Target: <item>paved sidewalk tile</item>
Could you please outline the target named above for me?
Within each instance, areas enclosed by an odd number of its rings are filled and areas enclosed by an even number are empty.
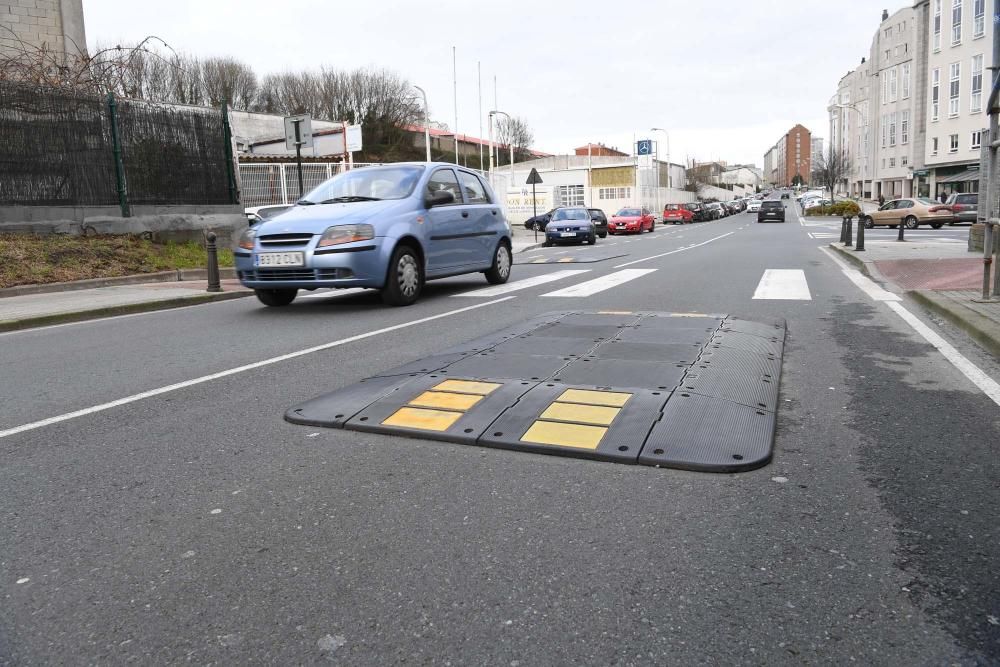
[[[887,279],[906,290],[919,289],[948,290],[972,290],[982,283],[983,267],[982,259],[964,258],[905,259],[885,260],[874,260],[877,270]]]

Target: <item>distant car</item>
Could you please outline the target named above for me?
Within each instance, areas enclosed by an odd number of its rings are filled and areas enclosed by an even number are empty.
[[[245,208],[245,213],[247,217],[249,225],[254,225],[260,222],[271,219],[292,208],[295,204],[285,204],[283,205],[267,205]]]
[[[952,193],[944,204],[952,210],[953,216],[953,220],[948,224],[967,223],[971,224],[977,222],[978,210],[978,193]]]
[[[757,216],[757,222],[760,223],[768,221],[785,222],[785,205],[779,200],[765,200],[758,211]]]
[[[664,224],[668,223],[675,224],[687,224],[693,222],[694,216],[693,212],[689,210],[682,205],[678,204],[666,204],[663,213],[663,220]]]
[[[640,208],[628,207],[620,210],[612,216],[609,222],[609,234],[628,233],[642,233],[646,231],[652,232],[655,228],[655,221],[654,217],[650,211],[644,207]]]
[[[738,200],[732,200],[734,201],[727,202],[726,205],[731,215],[732,214],[737,214],[743,211],[743,204]]]
[[[868,229],[877,226],[888,226],[895,229],[901,222],[907,229],[915,229],[924,223],[935,229],[940,229],[944,224],[952,222],[954,216],[951,207],[936,201],[924,198],[904,198],[886,202],[876,211],[863,215],[859,219]]]
[[[790,197],[789,193],[787,192],[782,192],[780,198],[783,199],[789,199]]]
[[[756,212],[760,209],[761,205],[761,200],[755,199],[748,202],[747,212]]]
[[[692,220],[695,222],[702,222],[711,219],[705,207],[705,205],[700,202],[689,202],[682,204],[683,208],[684,208],[692,213]]]
[[[710,202],[705,205],[706,215],[708,220],[715,220],[724,217],[722,206],[717,202]]]
[[[596,228],[588,209],[583,207],[566,207],[556,209],[553,213],[551,219],[546,226],[544,246],[548,247],[556,243],[574,242],[596,244]]]
[[[534,216],[525,221],[524,226],[526,229],[531,230],[543,231],[546,225],[550,220],[552,215],[557,209],[553,208],[545,213]]]
[[[588,209],[591,219],[594,223],[597,235],[602,239],[607,237],[608,233],[608,220],[603,210],[594,208]]]
[[[427,280],[471,273],[484,273],[487,281],[497,285],[508,281],[512,264],[510,228],[497,197],[486,180],[473,171],[448,163],[397,163],[342,172],[316,187],[279,217],[245,229],[232,252],[239,282],[252,289],[263,304],[276,307],[291,304],[300,289],[363,287],[379,289],[386,304],[400,306],[414,304]]]

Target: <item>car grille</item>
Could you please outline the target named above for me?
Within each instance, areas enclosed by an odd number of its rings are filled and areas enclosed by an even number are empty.
[[[288,233],[284,234],[275,234],[260,236],[258,240],[261,246],[270,247],[293,246],[305,245],[309,243],[313,236],[312,234],[294,233]]]
[[[288,269],[259,269],[239,272],[240,279],[248,281],[258,281],[262,282],[273,281],[321,281],[353,278],[353,270],[342,268],[308,269],[298,268],[290,268]]]

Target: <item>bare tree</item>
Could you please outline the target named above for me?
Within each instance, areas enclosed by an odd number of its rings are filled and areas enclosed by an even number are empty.
[[[204,101],[201,65],[200,61],[194,56],[176,55],[171,60],[170,93],[168,101],[181,104],[200,105]]]
[[[533,133],[527,123],[523,118],[515,116],[510,118],[499,116],[497,124],[497,143],[508,149],[513,146],[516,161],[522,161],[530,155],[530,148],[534,140]],[[498,161],[503,161],[508,158],[498,158]]]
[[[220,57],[203,60],[201,68],[205,99],[210,106],[220,106],[224,101],[238,109],[249,109],[256,101],[258,86],[257,77],[253,70],[244,63],[230,57]]]
[[[847,177],[851,169],[851,161],[847,152],[831,146],[826,153],[820,153],[814,163],[812,177],[813,183],[818,183],[829,189],[831,196],[834,194],[836,186]]]

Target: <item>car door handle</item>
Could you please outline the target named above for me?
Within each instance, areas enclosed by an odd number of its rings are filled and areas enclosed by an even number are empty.
[[[498,211],[496,210],[492,210],[491,212],[493,216],[497,215]]]
[[[463,211],[461,214],[463,218],[468,218],[469,216],[469,212],[467,211]]]

